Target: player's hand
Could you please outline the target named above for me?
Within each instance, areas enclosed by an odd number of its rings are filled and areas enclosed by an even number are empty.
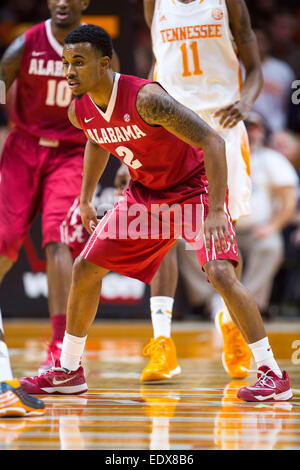
[[[219,254],[228,252],[231,246],[234,246],[234,240],[233,236],[229,233],[228,228],[228,221],[225,212],[222,210],[212,210],[211,208],[204,222],[204,231],[205,241],[206,247],[208,251],[212,248],[213,242],[215,246],[218,253]]]
[[[239,121],[245,120],[248,116],[251,110],[251,106],[247,103],[240,100],[231,105],[220,109],[214,113],[214,117],[220,117],[219,123],[225,128],[232,128],[237,125]]]
[[[115,194],[119,196],[121,196],[122,195],[124,190],[128,187],[130,180],[130,176],[129,171],[126,165],[122,164],[119,168],[116,174],[114,182],[114,186],[116,190]]]
[[[88,202],[90,203],[80,203],[80,211],[82,222],[83,225],[90,235],[93,232],[98,224],[97,214],[95,209],[92,204],[92,203]]]

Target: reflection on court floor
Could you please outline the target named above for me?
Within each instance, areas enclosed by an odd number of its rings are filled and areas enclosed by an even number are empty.
[[[213,326],[208,323],[176,323],[173,328],[173,336],[177,346],[178,359],[183,371],[181,375],[168,382],[156,384],[141,384],[139,379],[146,360],[142,355],[142,350],[151,335],[149,323],[118,322],[96,322],[89,334],[84,361],[85,372],[89,390],[86,394],[78,396],[43,396],[47,409],[46,417],[25,419],[13,418],[0,420],[0,449],[54,449],[159,450],[185,450],[216,449],[229,450],[300,449],[300,367],[295,344],[300,338],[300,323],[266,325],[270,341],[281,366],[289,372],[295,397],[291,402],[267,403],[245,403],[236,398],[237,389],[255,380],[255,374],[251,373],[247,380],[231,380],[223,370],[220,358],[221,345]],[[8,322],[6,326],[6,338],[10,349],[12,366],[16,376],[35,375],[45,349],[42,330],[49,331],[46,323],[32,323]]]

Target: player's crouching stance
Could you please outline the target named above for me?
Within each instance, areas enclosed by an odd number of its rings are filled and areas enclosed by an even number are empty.
[[[227,170],[224,141],[203,121],[189,109],[175,101],[159,84],[124,75],[115,74],[109,66],[112,53],[111,39],[103,29],[89,24],[76,29],[66,37],[63,52],[64,69],[69,85],[77,99],[70,107],[69,116],[73,125],[82,128],[88,137],[84,160],[84,170],[80,204],[82,221],[91,236],[83,251],[74,263],[72,284],[68,302],[67,323],[60,362],[53,370],[37,377],[21,379],[21,384],[28,393],[82,393],[87,390],[81,363],[88,331],[96,315],[103,277],[109,270],[150,283],[166,253],[175,241],[174,237],[153,239],[149,234],[137,240],[131,238],[128,229],[131,220],[130,209],[134,204],[139,204],[146,208],[151,218],[151,205],[155,203],[177,204],[182,207],[186,204],[202,209],[203,222],[201,236],[185,237],[186,241],[192,244],[212,286],[221,295],[254,355],[257,364],[259,378],[255,386],[239,389],[238,398],[251,401],[288,400],[292,395],[287,374],[281,371],[273,356],[260,314],[253,298],[236,277],[234,267],[238,261],[233,229],[227,203]],[[98,224],[95,210],[91,203],[95,188],[106,166],[111,152],[128,166],[132,182],[122,198]],[[125,211],[128,223],[116,237],[107,237],[107,228],[112,225],[117,227]]]

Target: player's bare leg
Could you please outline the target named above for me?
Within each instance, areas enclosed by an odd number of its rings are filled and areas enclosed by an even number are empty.
[[[247,343],[252,343],[257,341],[266,336],[264,325],[259,311],[254,300],[249,292],[241,283],[237,278],[232,263],[226,260],[215,260],[205,264],[204,269],[212,286],[222,297],[228,306],[230,310],[233,320],[241,331]]]
[[[151,292],[150,305],[154,339],[144,348],[144,354],[150,356],[150,361],[142,372],[141,381],[156,381],[168,379],[182,371],[177,362],[175,345],[171,337],[171,332],[172,310],[178,279],[178,262],[175,243],[169,251],[163,260],[151,284]],[[231,318],[230,311],[223,300],[223,309],[216,316],[216,325],[223,339],[224,346],[223,347],[222,359],[223,365],[228,374],[233,378],[243,378],[248,376],[251,363],[251,352],[241,333]],[[235,270],[237,278],[240,279],[242,272],[242,257],[239,251],[239,263]]]
[[[7,272],[10,270],[13,265],[14,264],[12,260],[2,255],[0,255],[0,283],[2,283],[2,281]]]
[[[102,280],[108,270],[100,267],[89,262],[79,256],[75,261],[73,266],[71,287],[67,307],[67,323],[62,348],[60,360],[60,365],[35,377],[28,377],[20,380],[23,389],[29,393],[35,394],[48,393],[56,393],[77,394],[84,393],[87,389],[83,372],[81,365],[81,361],[89,328],[94,320],[98,309],[101,292]]]
[[[233,320],[243,334],[244,338],[251,349],[253,344],[259,342],[267,337],[262,318],[255,302],[251,294],[241,283],[237,278],[235,274],[234,268],[231,262],[226,260],[215,260],[205,264],[204,269],[212,286],[222,297],[230,310]],[[280,370],[273,356],[270,346],[265,351],[266,360],[269,361],[267,365],[271,365],[280,374]]]
[[[235,268],[235,273],[238,280],[241,280],[243,268],[243,258],[241,253],[238,247],[237,246],[238,254],[238,259],[239,263],[238,264]],[[224,305],[225,309],[224,307],[222,314],[222,320],[224,323],[228,323],[232,322],[231,316],[225,304]],[[233,222],[233,225],[236,230],[236,224],[237,223]]]
[[[229,307],[223,297],[222,301],[223,307],[215,314],[215,324],[217,329],[221,335],[223,340],[222,362],[224,368],[230,377],[243,379],[248,376],[249,372],[248,372],[251,367],[251,360],[252,354],[247,344],[240,331],[237,327],[233,319],[233,315]],[[238,250],[239,263],[235,270],[236,279],[240,280],[242,275],[243,259],[240,250]]]
[[[150,360],[142,372],[141,381],[151,381],[164,380],[180,374],[181,370],[177,362],[175,345],[171,337],[171,329],[172,313],[175,294],[178,281],[178,273],[177,242],[170,249],[164,258],[158,270],[151,283],[151,294],[150,303],[151,317],[153,329],[153,337],[143,350],[144,356],[150,356]]]
[[[258,380],[254,386],[241,388],[238,393],[238,397],[246,401],[269,401],[288,400],[292,398],[292,394],[287,373],[281,371],[275,359],[267,337],[261,316],[253,297],[237,278],[235,274],[234,269],[230,261],[224,260],[217,260],[206,263],[203,267],[214,289],[221,295],[229,309],[234,321],[242,333],[251,350],[257,365],[258,372]]]
[[[167,253],[162,262],[159,269],[156,273],[151,283],[151,297],[158,296],[158,295],[163,296],[174,297],[177,285],[178,279],[178,272],[177,249],[177,244],[175,243],[170,249]]]
[[[78,337],[85,337],[91,324],[93,322],[97,312],[101,291],[103,277],[107,274],[108,270],[91,263],[80,257],[78,257],[75,261],[73,268],[72,283],[67,308],[67,319],[66,332],[70,335]]]
[[[51,317],[57,315],[62,314],[66,315],[66,310],[69,292],[71,285],[73,261],[69,247],[67,245],[60,243],[50,243],[46,246],[45,250],[47,262],[48,296],[49,312]]]
[[[69,247],[62,243],[54,242],[46,245],[45,252],[47,264],[48,298],[48,304],[49,312],[52,328],[52,336],[51,341],[48,347],[46,360],[40,365],[39,372],[50,369],[60,357],[63,339],[66,326],[66,313],[68,297],[71,284],[73,260]]]

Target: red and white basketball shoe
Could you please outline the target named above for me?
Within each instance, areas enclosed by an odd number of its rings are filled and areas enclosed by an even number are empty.
[[[293,396],[289,381],[288,375],[286,371],[282,371],[282,378],[279,378],[268,366],[263,366],[258,369],[258,381],[254,385],[241,388],[237,393],[237,397],[245,401],[254,402],[285,401],[290,400]]]
[[[75,395],[85,393],[88,389],[87,385],[85,381],[84,372],[81,366],[75,371],[68,371],[60,366],[60,362],[57,362],[55,367],[35,377],[27,377],[19,379],[21,386],[27,393],[34,394],[68,394]]]

